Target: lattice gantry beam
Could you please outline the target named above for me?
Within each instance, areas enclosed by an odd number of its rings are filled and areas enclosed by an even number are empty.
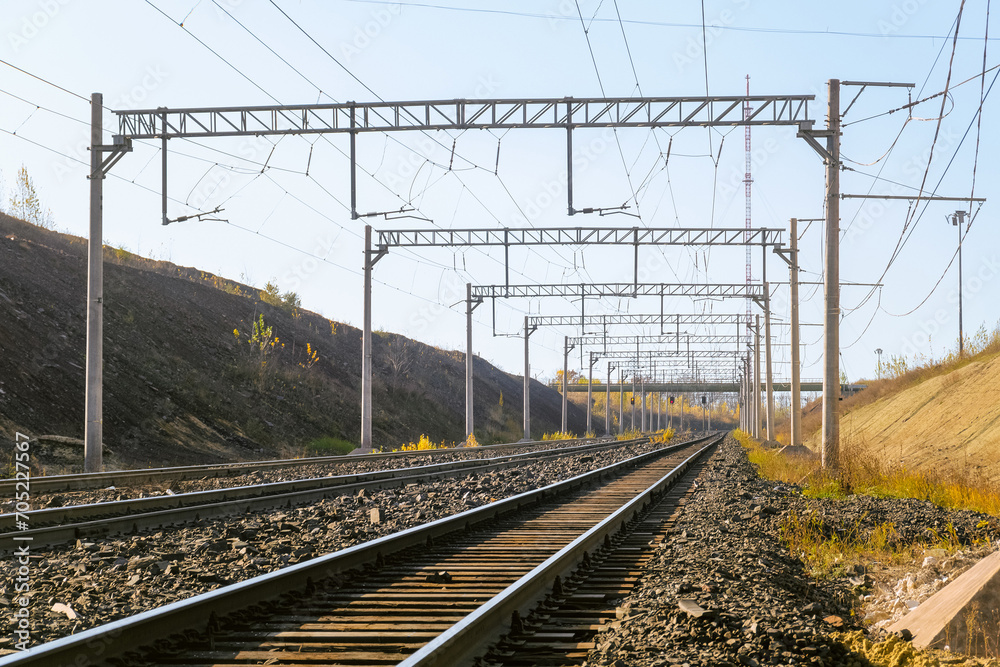
[[[719,344],[739,344],[743,342],[739,336],[726,335],[686,334],[667,333],[659,335],[607,336],[604,337],[592,335],[588,336],[570,337],[566,339],[567,343],[572,346],[590,346],[601,345],[605,346],[640,345],[656,345]]]
[[[784,229],[762,228],[747,230],[743,228],[666,228],[576,227],[572,228],[542,228],[385,230],[377,232],[377,244],[380,248],[407,247],[519,246],[524,245],[673,245],[681,246],[728,245],[744,246],[748,245],[781,246]]]
[[[812,126],[807,104],[815,98],[812,94],[763,96],[657,97],[621,98],[569,98],[454,100],[325,104],[130,110],[118,111],[120,134],[131,139],[224,136],[377,132],[409,130],[440,130],[529,128],[690,127],[765,125]],[[754,111],[744,118],[743,106],[748,102]]]
[[[645,283],[618,283],[588,284],[574,284],[503,285],[471,286],[472,299],[501,298],[582,297],[629,297],[646,296],[720,298],[738,298],[763,299],[765,295],[764,285],[758,284],[685,284]]]
[[[625,350],[609,351],[600,355],[602,359],[618,359],[647,360],[669,358],[675,358],[679,360],[701,359],[738,358],[746,351],[731,350],[694,350],[690,351],[656,350],[631,351]]]
[[[528,316],[528,327],[556,326],[597,325],[615,326],[622,325],[648,326],[657,325],[691,325],[695,324],[708,325],[740,324],[745,322],[747,316],[740,314],[594,314],[592,315]]]

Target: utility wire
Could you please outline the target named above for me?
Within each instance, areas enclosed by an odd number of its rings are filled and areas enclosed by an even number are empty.
[[[0,63],[8,66],[28,76],[55,88],[70,95],[78,98],[90,104],[90,99],[67,89],[46,79],[27,71],[4,60],[0,59]]]

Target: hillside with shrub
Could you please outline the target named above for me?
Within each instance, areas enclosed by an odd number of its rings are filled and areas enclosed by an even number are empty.
[[[106,467],[134,467],[230,461],[343,451],[356,447],[360,431],[361,331],[302,309],[296,296],[271,285],[262,290],[194,269],[143,258],[105,245],[104,302],[104,435]],[[0,437],[12,442],[16,430],[39,439],[38,454],[53,469],[74,469],[82,458],[86,316],[86,241],[0,214]],[[379,332],[374,336],[373,431],[375,446],[392,449],[425,435],[436,443],[464,441],[464,353],[438,349],[393,333]],[[522,380],[475,358],[476,438],[482,444],[521,439]],[[532,387],[534,437],[559,429],[561,408],[560,394],[537,381]],[[586,412],[570,405],[570,430],[582,433]]]

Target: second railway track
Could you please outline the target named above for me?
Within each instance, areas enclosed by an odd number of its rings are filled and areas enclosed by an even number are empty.
[[[667,490],[719,437],[713,437],[669,447],[556,484],[414,528],[47,644],[15,657],[9,664],[65,664],[66,658],[87,658],[96,664],[109,655],[139,650],[137,664],[188,665],[274,664],[279,665],[449,665],[467,664],[503,634],[523,632],[523,619],[549,592],[558,598],[576,586],[572,573],[582,564],[585,569],[624,540],[624,529]],[[175,635],[151,645],[152,639]]]
[[[642,439],[626,441],[596,442],[573,446],[504,455],[486,459],[467,459],[407,468],[398,468],[362,473],[299,480],[127,500],[43,509],[24,513],[33,529],[0,534],[0,550],[15,548],[12,536],[31,537],[35,547],[120,534],[254,511],[290,507],[364,489],[368,491],[510,467],[528,462],[589,453],[646,441]],[[13,515],[0,514],[0,525],[14,526]]]

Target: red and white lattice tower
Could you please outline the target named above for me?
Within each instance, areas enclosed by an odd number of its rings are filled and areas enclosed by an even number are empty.
[[[751,248],[750,244],[751,230],[751,186],[752,182],[751,171],[751,127],[748,122],[745,127],[745,176],[744,180],[745,188],[745,195],[746,217],[745,221],[746,229],[744,239],[746,246],[746,283],[748,291],[752,280],[751,271]],[[746,92],[747,98],[744,104],[744,120],[749,121],[752,114],[749,98],[750,92],[749,88],[750,76],[746,75]],[[750,337],[751,315],[751,301],[748,297],[746,301],[746,320],[748,341]]]

